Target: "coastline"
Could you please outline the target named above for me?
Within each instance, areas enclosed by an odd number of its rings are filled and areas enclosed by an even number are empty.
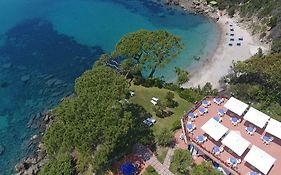
[[[246,60],[252,57],[258,51],[258,47],[262,49],[262,52],[266,54],[270,49],[270,44],[260,42],[259,34],[252,35],[252,29],[247,22],[236,16],[231,18],[224,11],[220,11],[210,6],[206,3],[195,1],[173,0],[167,0],[166,4],[171,5],[177,5],[186,10],[193,13],[202,15],[206,17],[215,21],[218,28],[218,41],[214,51],[209,54],[206,59],[198,62],[197,68],[190,71],[190,80],[180,86],[184,88],[201,87],[208,82],[212,83],[212,87],[220,90],[221,88],[220,80],[231,71],[231,67],[233,64],[233,62],[242,61]],[[243,38],[243,42],[238,40],[239,36]],[[230,31],[230,27],[234,29],[234,31]],[[237,47],[237,43],[241,43],[241,45]],[[232,46],[229,46],[229,42],[233,44]],[[230,42],[230,38],[235,40]],[[230,36],[230,34],[234,34],[234,36]]]
[[[232,60],[236,61],[243,60],[247,59],[251,57],[250,50],[244,49],[244,44],[238,49],[242,48],[242,52],[232,49],[238,47],[229,48],[228,43],[229,36],[224,34],[228,32],[228,25],[225,24],[225,20],[232,19],[225,16],[225,18],[220,18],[217,23],[219,32],[220,33],[218,36],[219,38],[216,46],[214,50],[207,59],[199,63],[198,69],[193,70],[191,73],[191,77],[190,81],[181,86],[185,88],[199,86],[197,85],[203,86],[206,82],[210,82],[213,86],[213,88],[219,88],[219,81],[222,77],[228,73],[232,64]],[[47,155],[45,150],[41,142],[41,138],[35,135],[31,138],[35,138],[37,140],[32,144],[39,145],[35,156],[25,157],[16,167],[16,172],[26,173],[31,172],[36,174],[43,165],[48,160]],[[243,38],[248,42],[244,42],[248,49],[249,46],[257,47],[255,44],[256,38],[253,37],[248,30],[241,28],[237,22],[233,21],[231,23],[240,28],[246,33],[247,37]],[[42,134],[44,133],[48,125],[52,123],[53,117],[48,112],[42,116],[43,121],[42,122],[44,126],[41,133]],[[211,19],[216,20],[216,15],[212,16],[207,12],[203,12],[199,13]],[[191,8],[186,8],[187,10],[192,12]],[[184,1],[180,1],[181,4]],[[29,168],[25,168],[27,165]],[[249,33],[250,37],[247,36]]]
[[[187,83],[182,84],[182,87],[185,88],[203,86],[208,82],[210,82],[214,88],[221,89],[220,80],[231,71],[231,67],[233,64],[233,62],[242,61],[246,60],[253,56],[258,50],[260,47],[265,55],[269,50],[270,46],[269,44],[261,43],[258,36],[251,34],[250,28],[245,28],[243,23],[238,22],[240,18],[236,17],[231,18],[225,15],[219,17],[217,23],[220,34],[219,35],[219,42],[216,48],[212,54],[206,60],[202,61],[201,65],[196,69],[190,72],[191,78]],[[241,42],[237,39],[242,36],[243,40]],[[234,29],[234,32],[230,31],[230,27]],[[230,36],[230,32],[234,34],[234,36]],[[230,41],[230,38],[234,38],[234,41]],[[233,44],[232,46],[229,46],[229,42]],[[238,46],[237,43],[241,43],[241,46]],[[229,26],[232,25],[232,27]]]

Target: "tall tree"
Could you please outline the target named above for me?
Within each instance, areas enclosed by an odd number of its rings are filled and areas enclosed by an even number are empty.
[[[193,163],[192,157],[190,153],[186,150],[178,149],[179,150],[175,150],[175,152],[172,158],[171,166],[177,173],[178,174],[183,174],[181,175],[188,174],[190,173],[191,167]]]
[[[205,174],[212,175],[222,175],[222,173],[214,169],[211,163],[211,162],[204,163],[206,162],[204,162],[203,164],[194,166],[191,171],[190,174],[191,175],[207,175]]]
[[[149,144],[154,140],[151,130],[146,127],[142,126],[142,121],[148,116],[144,108],[131,104],[124,103],[128,90],[128,84],[125,78],[114,70],[104,65],[104,61],[108,60],[108,55],[103,55],[93,68],[87,71],[75,81],[74,96],[65,100],[54,109],[55,121],[46,131],[43,141],[48,153],[52,159],[42,171],[45,174],[54,174],[56,171],[57,164],[61,164],[66,174],[70,174],[75,171],[82,172],[89,168],[95,172],[100,172],[107,166],[114,157],[119,156],[128,150],[137,142]],[[74,155],[75,161],[72,161],[72,156],[61,157],[59,155]],[[71,166],[73,162],[77,165]]]
[[[127,60],[123,64],[123,68],[124,68],[131,73],[136,73],[136,72],[140,73],[146,70],[150,71],[149,76],[147,77],[151,78],[154,74],[157,68],[162,67],[168,63],[177,56],[180,52],[183,46],[179,37],[175,36],[168,32],[163,30],[151,31],[145,30],[141,30],[136,32],[125,35],[119,42],[116,46],[113,55],[114,57],[119,56],[123,57]]]

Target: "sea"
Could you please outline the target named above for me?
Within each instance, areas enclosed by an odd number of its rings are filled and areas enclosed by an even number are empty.
[[[115,45],[126,33],[144,29],[153,30],[164,29],[182,38],[184,48],[181,54],[174,60],[164,67],[156,71],[156,75],[168,81],[173,81],[177,78],[174,72],[175,67],[179,67],[189,71],[200,68],[200,63],[210,55],[217,46],[218,38],[217,25],[212,21],[202,16],[189,13],[178,7],[173,7],[161,4],[159,0],[33,0],[0,0],[0,154],[0,175],[9,175],[14,173],[14,165],[24,157],[34,152],[34,147],[30,143],[30,139],[34,134],[38,134],[38,127],[32,122],[41,117],[40,113],[52,108],[58,104],[62,98],[72,93],[75,79],[92,66],[101,54],[113,51]],[[200,62],[193,59],[194,56],[201,56]]]

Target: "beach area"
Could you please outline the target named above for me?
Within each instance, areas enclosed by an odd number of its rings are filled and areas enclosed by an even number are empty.
[[[226,75],[231,71],[231,67],[233,64],[233,62],[242,61],[248,59],[258,51],[258,47],[262,49],[263,53],[267,53],[270,46],[267,44],[260,42],[258,36],[251,34],[251,29],[244,24],[239,22],[238,17],[231,18],[227,15],[221,15],[217,22],[220,32],[220,40],[217,47],[214,51],[212,55],[208,58],[201,62],[197,69],[190,71],[191,76],[190,80],[182,85],[183,88],[196,87],[200,86],[200,87],[204,86],[208,82],[210,82],[214,88],[220,89],[220,85],[219,81]]]

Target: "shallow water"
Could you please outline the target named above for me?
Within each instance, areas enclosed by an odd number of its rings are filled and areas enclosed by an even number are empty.
[[[62,97],[72,92],[74,79],[91,67],[95,60],[104,52],[110,52],[121,37],[128,32],[132,32],[141,29],[165,29],[177,35],[181,36],[185,46],[183,53],[164,68],[155,73],[159,76],[163,76],[166,80],[171,81],[175,79],[174,66],[185,68],[189,70],[196,67],[197,63],[191,58],[195,55],[206,55],[214,49],[216,41],[216,25],[204,17],[187,14],[173,8],[159,5],[146,0],[39,0],[0,0],[0,101],[0,144],[6,149],[0,157],[0,174],[10,174],[16,162],[24,156],[32,152],[34,148],[28,147],[30,138],[38,129],[32,125],[31,119],[38,117],[37,113],[48,109],[56,105]]]

